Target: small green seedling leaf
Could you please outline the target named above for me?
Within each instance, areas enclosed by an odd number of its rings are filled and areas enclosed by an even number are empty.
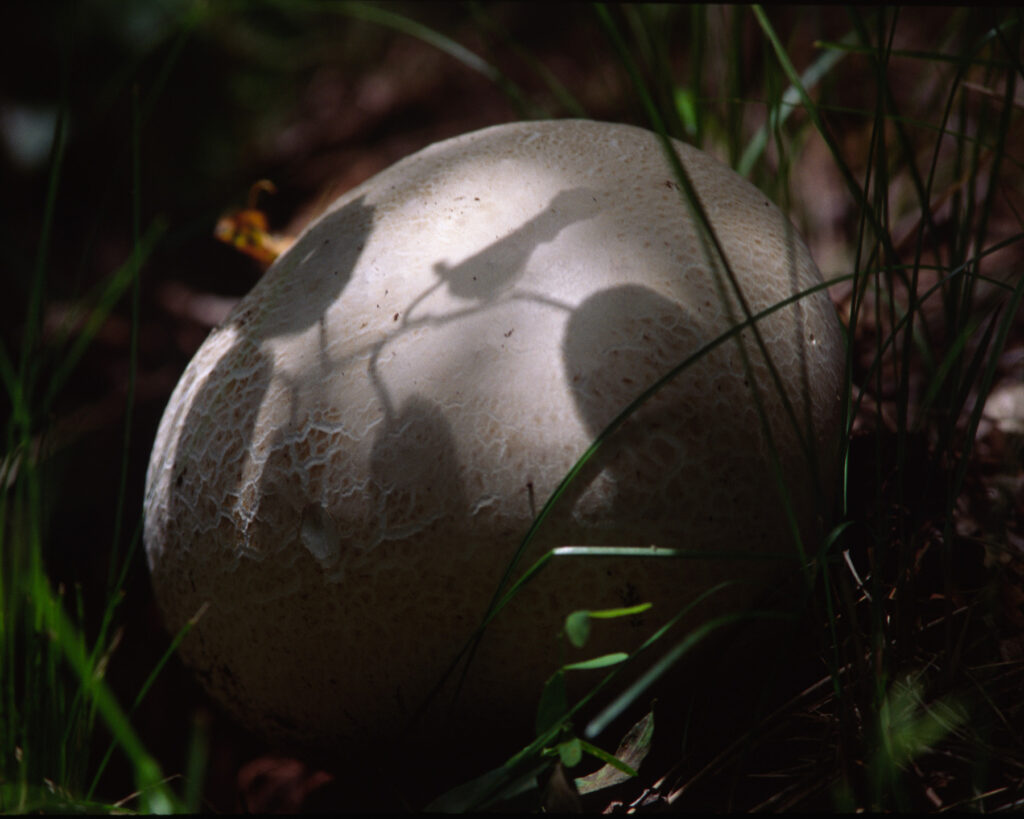
[[[559,756],[563,765],[568,768],[572,768],[579,764],[582,759],[583,749],[583,743],[577,736],[558,744],[557,748]]]
[[[585,644],[588,638],[590,631],[590,612],[585,610],[573,611],[566,619],[565,626],[565,631],[572,645],[578,648],[582,648]]]
[[[651,608],[652,604],[648,602],[628,607],[600,610],[576,610],[566,617],[565,631],[571,643],[577,648],[583,648],[590,634],[590,619],[612,619],[632,616],[643,612]]]
[[[538,707],[535,724],[536,735],[540,736],[562,720],[568,711],[568,704],[566,691],[564,670],[559,669],[546,682],[543,689]]]
[[[590,670],[603,668],[618,664],[626,661],[629,657],[628,653],[622,652],[615,652],[584,661],[564,665],[562,670]]]
[[[617,785],[636,775],[636,771],[649,752],[653,738],[654,724],[653,710],[637,723],[627,732],[615,754],[614,762],[610,761],[597,771],[586,776],[575,779],[580,794],[585,794]]]
[[[674,102],[679,116],[688,135],[695,135],[697,130],[697,114],[694,94],[690,89],[681,87],[676,87],[674,91]]]

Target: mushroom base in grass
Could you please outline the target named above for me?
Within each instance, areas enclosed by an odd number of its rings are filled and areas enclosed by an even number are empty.
[[[536,514],[599,434],[651,384],[741,321],[745,315],[707,233],[700,229],[658,137],[635,127],[586,121],[547,121],[497,126],[432,145],[339,198],[279,259],[199,350],[173,393],[158,432],[147,477],[145,540],[156,596],[172,632],[210,604],[180,649],[214,697],[248,725],[280,740],[321,747],[369,748],[396,742],[476,629]],[[528,740],[542,683],[562,663],[635,647],[698,595],[728,577],[747,580],[709,609],[719,613],[752,597],[800,559],[774,476],[783,476],[805,546],[814,546],[826,513],[839,435],[843,356],[839,325],[826,293],[819,291],[771,313],[756,325],[780,380],[775,381],[750,328],[709,349],[645,402],[603,444],[571,483],[517,564],[517,575],[555,545],[654,546],[721,553],[712,560],[557,557],[490,623],[453,707],[454,675],[426,710],[422,726],[442,725],[449,739],[488,726],[512,742]],[[789,222],[757,189],[707,155],[675,142],[679,156],[753,315],[821,283],[821,277]],[[655,606],[641,616],[599,622],[584,650],[571,649],[557,637],[568,613],[650,601]],[[736,559],[736,552],[773,553],[778,561]]]

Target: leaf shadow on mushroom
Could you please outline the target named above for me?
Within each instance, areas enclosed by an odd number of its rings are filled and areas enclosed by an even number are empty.
[[[325,418],[314,424],[308,441],[300,389],[274,359],[274,340],[312,331],[309,350],[323,370],[331,365],[326,361],[325,312],[347,286],[372,221],[373,209],[360,198],[323,218],[330,231],[305,235],[256,285],[253,292],[273,291],[273,298],[247,299],[213,332],[202,352],[208,364],[191,379],[182,381],[177,390],[194,394],[176,404],[186,415],[172,426],[179,439],[172,448],[175,462],[162,465],[149,491],[165,502],[147,510],[147,541],[154,588],[172,632],[194,615],[205,601],[212,605],[180,648],[187,664],[197,668],[208,690],[233,692],[219,700],[244,721],[260,712],[273,733],[295,734],[288,720],[275,715],[291,710],[278,701],[282,696],[301,699],[304,682],[289,635],[305,630],[284,600],[302,585],[300,551],[265,538],[291,514],[296,532],[300,531],[301,498],[308,482],[303,459],[315,460],[315,436],[331,426]],[[332,275],[308,279],[299,268],[317,255],[329,257]],[[274,644],[281,661],[270,668],[260,662],[261,645]],[[357,241],[332,245],[329,237],[349,230]],[[191,544],[189,549],[163,549],[163,543]],[[268,573],[266,559],[284,553]],[[295,476],[297,486],[273,476]],[[194,527],[189,536],[173,534],[187,527]],[[283,400],[269,402],[268,395],[277,393]],[[279,628],[267,631],[266,623],[275,621]],[[263,616],[248,616],[263,608]]]
[[[546,208],[506,236],[494,242],[475,255],[453,266],[438,261],[432,266],[441,283],[445,283],[452,294],[458,297],[483,301],[492,299],[513,284],[526,269],[530,257],[539,245],[551,242],[571,223],[585,220],[599,212],[600,204],[595,192],[584,187],[560,192],[552,199]]]
[[[552,299],[542,294],[525,291],[508,292],[527,271],[530,259],[539,246],[554,241],[569,225],[585,221],[599,212],[602,206],[595,191],[587,188],[575,188],[557,193],[545,208],[502,237],[488,244],[477,253],[453,265],[441,260],[434,263],[432,269],[438,280],[434,285],[425,289],[396,314],[400,320],[397,328],[372,348],[369,366],[370,376],[387,411],[393,412],[393,402],[390,392],[380,377],[379,360],[386,348],[408,332],[425,327],[436,327],[458,321],[483,311],[490,310],[509,302],[530,301],[548,305],[559,311],[570,312],[573,306]],[[467,303],[454,309],[447,305],[442,312],[425,312],[417,316],[417,310],[442,287],[450,295]]]
[[[736,549],[739,542],[758,543],[769,521],[763,495],[774,491],[767,479],[766,445],[749,395],[750,387],[734,342],[728,342],[696,360],[647,399],[604,444],[599,454],[585,468],[560,502],[575,506],[577,515],[592,521],[604,544],[635,545],[665,531],[657,521],[675,519],[676,537],[685,542],[688,533],[699,531],[702,546]],[[625,285],[598,292],[582,303],[570,316],[563,343],[565,374],[582,420],[595,438],[636,398],[711,339],[699,337],[689,308],[639,285]],[[700,505],[684,503],[704,473],[721,477],[727,493]],[[599,506],[592,508],[585,494],[596,480],[609,486]],[[753,490],[744,487],[743,476],[755,467],[767,481]],[[728,521],[742,508],[750,531],[742,535]],[[707,445],[707,431],[714,429],[719,441],[713,448]],[[736,422],[724,426],[715,422],[725,415],[736,416]],[[754,362],[755,376],[765,374]],[[595,359],[594,349],[604,351]]]
[[[599,451],[587,462],[557,503],[573,521],[574,546],[656,546],[704,554],[684,559],[568,558],[587,562],[586,572],[605,572],[616,595],[589,604],[594,608],[632,605],[649,600],[676,601],[673,609],[656,608],[641,617],[607,622],[588,648],[592,653],[619,650],[636,642],[629,631],[663,624],[693,601],[676,590],[706,591],[721,582],[745,578],[762,570],[760,559],[753,565],[741,553],[771,553],[783,520],[771,500],[772,487],[747,481],[749,473],[766,473],[760,434],[734,345],[726,344],[695,360],[644,401],[603,442]],[[692,356],[708,341],[696,332],[695,310],[640,285],[623,285],[594,293],[571,314],[562,344],[564,374],[582,420],[595,440],[632,403],[675,367]],[[723,606],[748,604],[749,593],[739,589],[718,594],[705,605],[719,613]],[[699,622],[700,608],[684,623],[692,626]],[[709,447],[708,432],[713,429],[718,440]],[[734,416],[735,423],[722,425],[721,417]],[[715,474],[713,486],[704,478]]]
[[[441,407],[426,397],[415,395],[405,401],[397,414],[388,417],[374,440],[370,458],[370,533],[376,560],[387,566],[393,589],[406,589],[406,595],[380,598],[376,606],[389,612],[389,617],[367,623],[380,626],[379,643],[381,652],[393,653],[392,646],[400,646],[391,662],[381,664],[375,686],[383,695],[385,713],[397,711],[412,729],[424,696],[440,674],[447,658],[437,650],[438,634],[444,644],[473,626],[450,603],[451,599],[473,593],[463,588],[464,561],[422,561],[408,551],[447,540],[454,545],[473,539],[466,522],[469,516],[454,433]],[[387,714],[363,713],[352,715],[353,723],[363,735],[372,738],[377,722],[389,722]],[[388,633],[396,625],[404,632],[401,636]],[[399,673],[385,673],[390,667]]]

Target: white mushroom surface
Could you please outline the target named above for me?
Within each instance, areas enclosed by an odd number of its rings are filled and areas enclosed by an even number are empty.
[[[743,312],[704,233],[699,229],[657,136],[632,126],[572,120],[504,124],[431,145],[341,197],[297,239],[199,350],[173,393],[158,431],[147,478],[144,537],[155,593],[172,633],[210,603],[180,650],[211,693],[248,725],[276,738],[310,745],[385,744],[398,738],[478,626],[510,561],[542,505],[603,429],[653,382],[742,320]],[[518,564],[516,575],[557,545],[621,545],[778,554],[780,560],[555,558],[485,630],[453,710],[451,681],[427,710],[451,735],[488,725],[527,741],[542,683],[562,663],[613,650],[629,651],[701,593],[728,577],[749,580],[720,607],[745,601],[800,560],[773,474],[771,454],[775,450],[805,543],[816,547],[833,480],[839,432],[843,355],[839,321],[823,290],[770,313],[757,324],[792,410],[790,415],[749,328],[702,355],[637,410],[598,450],[561,498]],[[820,273],[786,217],[753,186],[700,150],[674,143],[753,314],[821,283]],[[557,637],[566,614],[653,601],[643,616],[597,623],[585,650],[570,649]]]

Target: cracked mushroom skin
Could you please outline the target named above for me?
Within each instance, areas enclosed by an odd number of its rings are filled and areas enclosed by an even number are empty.
[[[651,384],[737,324],[743,312],[679,188],[659,138],[633,126],[570,120],[506,124],[437,143],[399,162],[335,201],[274,264],[198,351],[172,394],[158,431],[147,476],[144,537],[156,598],[172,634],[209,603],[180,650],[212,695],[246,724],[277,740],[313,747],[393,743],[411,725],[444,724],[449,737],[491,725],[526,740],[543,681],[563,662],[635,647],[701,593],[728,577],[746,580],[731,597],[712,595],[715,606],[738,606],[799,561],[772,472],[775,451],[802,536],[811,543],[827,514],[839,438],[843,349],[838,321],[824,290],[790,302],[756,324],[792,410],[791,415],[749,328],[710,348],[640,406],[601,446],[559,499],[518,564],[517,574],[556,545],[624,545],[777,554],[780,560],[555,558],[487,627],[454,705],[452,679],[421,709],[483,617],[508,564],[541,507],[598,435]],[[786,217],[753,186],[699,150],[673,142],[753,315],[821,283],[820,273]],[[582,652],[560,646],[558,632],[572,610],[616,607],[646,601],[655,605],[642,616],[600,623]]]

